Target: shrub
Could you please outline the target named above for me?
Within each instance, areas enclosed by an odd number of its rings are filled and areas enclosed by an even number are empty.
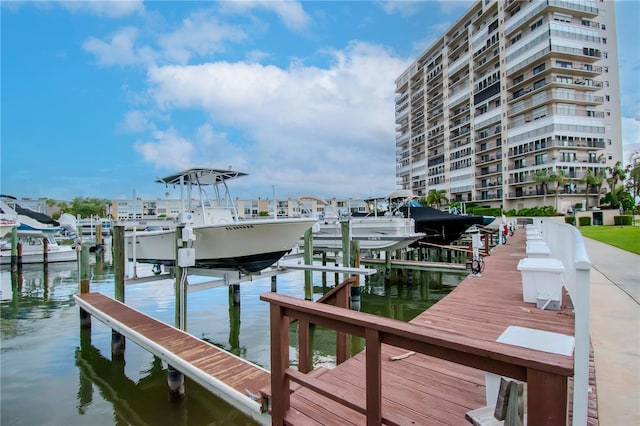
[[[578,218],[579,227],[580,226],[590,226],[591,224],[591,217],[586,216],[582,216]]]
[[[574,207],[577,209],[582,209],[583,207],[583,203],[579,202],[580,203],[576,203]]]
[[[632,216],[630,215],[624,215],[620,216],[614,216],[614,224],[617,225],[631,225],[632,223]]]
[[[567,223],[575,226],[576,220],[575,216],[565,216],[564,220],[566,224]]]

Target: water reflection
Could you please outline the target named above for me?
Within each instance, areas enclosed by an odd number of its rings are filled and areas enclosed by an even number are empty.
[[[91,332],[80,331],[78,309],[72,297],[78,291],[79,277],[76,263],[47,265],[24,265],[20,272],[13,274],[8,270],[0,270],[1,293],[0,302],[2,361],[0,365],[2,402],[0,414],[4,424],[163,424],[192,425],[209,424],[242,425],[254,424],[251,420],[187,378],[185,398],[178,404],[169,404],[166,365],[129,341],[124,358],[111,358],[111,330],[94,319]],[[227,288],[223,287],[189,294],[188,332],[250,361],[269,368],[269,305],[259,300],[259,295],[271,289],[270,279],[266,278],[242,285],[240,306],[233,304]],[[446,295],[465,275],[438,272],[416,272],[392,277],[391,282],[384,282],[384,270],[363,280],[360,311],[408,321]],[[154,283],[126,285],[126,304],[171,325],[174,319],[174,287],[171,279]],[[113,269],[109,251],[105,249],[104,256],[91,256],[91,289],[113,297]],[[315,366],[335,364],[335,332],[317,327],[313,333],[312,357]],[[300,272],[278,276],[278,293],[304,298],[304,275]],[[333,274],[323,281],[322,273],[314,273],[313,297],[315,301],[333,286]],[[364,340],[351,337],[350,353],[360,352],[364,346]],[[291,329],[292,359],[297,347],[296,324]],[[33,411],[33,400],[39,401],[40,409]]]
[[[197,384],[187,379],[185,383],[187,390],[183,399],[178,402],[168,402],[167,383],[167,371],[160,358],[153,357],[149,365],[141,371],[141,378],[135,381],[125,375],[125,358],[111,360],[104,356],[99,349],[91,344],[91,334],[89,330],[81,330],[80,346],[75,350],[75,362],[79,375],[79,387],[77,397],[77,413],[84,416],[90,408],[94,399],[94,392],[98,391],[100,398],[112,404],[114,424],[139,425],[197,425],[201,424],[228,425],[253,425],[253,421],[221,400],[214,398]]]

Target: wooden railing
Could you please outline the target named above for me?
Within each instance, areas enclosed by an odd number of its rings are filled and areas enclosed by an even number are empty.
[[[472,339],[464,336],[364,313],[294,298],[274,293],[264,293],[260,298],[270,304],[271,340],[271,412],[273,425],[282,425],[290,407],[290,382],[292,381],[317,393],[365,415],[368,425],[393,424],[382,412],[382,369],[381,344],[386,344],[523,381],[528,383],[527,411],[528,425],[565,425],[567,420],[568,377],[573,375],[573,358],[495,342]],[[366,342],[366,395],[364,404],[350,396],[344,391],[290,367],[289,352],[289,325],[291,318],[364,338]]]
[[[342,308],[349,308],[351,286],[358,283],[358,278],[355,276],[348,278],[338,285],[333,288],[314,303],[321,303]],[[310,335],[310,322],[305,320],[300,320],[298,329],[299,337],[299,351],[298,370],[303,373],[309,373],[312,367],[311,360]],[[341,332],[337,332],[336,339],[336,364],[340,364],[348,358],[348,334]]]

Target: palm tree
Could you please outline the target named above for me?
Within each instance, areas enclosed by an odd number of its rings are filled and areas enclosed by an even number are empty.
[[[633,197],[637,197],[640,193],[640,162],[636,162],[628,165],[625,170],[629,177],[626,186],[628,190]]]
[[[426,201],[430,206],[439,208],[441,204],[448,202],[448,198],[446,196],[446,190],[442,189],[441,190],[431,189],[427,195]]]
[[[616,187],[618,182],[623,182],[626,178],[626,172],[622,165],[621,161],[617,161],[613,167],[607,167],[607,171],[610,173],[610,177],[606,179],[610,186],[610,190],[613,192]]]
[[[547,173],[547,169],[540,169],[535,172],[533,176],[535,182],[541,185],[543,192],[543,204],[546,205],[546,196],[548,192],[548,183],[552,181],[552,177]]]
[[[589,189],[594,186],[598,188],[598,198],[599,196],[600,189],[604,181],[602,173],[598,173],[596,176],[593,172],[592,169],[588,169],[584,177],[579,181],[586,184],[586,188],[585,192],[586,196],[585,203],[585,210],[588,210],[589,194]]]
[[[564,170],[559,170],[551,175],[552,180],[556,182],[555,197],[555,208],[557,212],[558,206],[558,194],[561,188],[563,188],[569,177]]]

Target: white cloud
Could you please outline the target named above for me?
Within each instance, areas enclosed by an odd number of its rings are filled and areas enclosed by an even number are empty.
[[[153,164],[158,168],[165,167],[174,170],[186,168],[193,166],[193,153],[194,147],[190,142],[179,135],[174,128],[170,128],[166,131],[157,131],[153,132],[153,140],[145,142],[137,141],[134,145],[134,149],[141,154],[145,161]]]
[[[343,50],[330,52],[334,64],[327,69],[298,65],[285,69],[253,63],[235,63],[219,62],[193,66],[168,66],[150,68],[148,76],[158,107],[166,111],[177,109],[202,109],[209,113],[211,120],[242,135],[244,156],[250,173],[268,187],[273,184],[286,191],[306,190],[319,194],[354,196],[355,187],[363,195],[379,195],[395,189],[394,79],[409,63],[393,56],[381,47],[364,43],[353,43]],[[145,160],[164,166],[166,158],[146,152]],[[239,140],[223,146],[228,154],[225,161],[235,161],[229,147],[240,144]],[[165,149],[162,144],[147,147]],[[205,158],[195,147],[200,159]]]
[[[90,1],[61,1],[60,4],[67,9],[75,13],[79,13],[112,18],[118,18],[127,16],[136,13],[142,14],[145,10],[145,8],[142,0],[119,0],[115,1],[113,0],[105,1],[94,0]]]
[[[123,66],[136,64],[153,62],[156,55],[150,47],[136,45],[139,33],[138,29],[134,27],[124,27],[109,36],[107,42],[93,37],[86,40],[83,44],[83,48],[87,51],[95,55],[99,64],[108,66],[115,65]]]
[[[155,125],[150,119],[147,112],[139,110],[134,110],[126,113],[125,117],[122,121],[118,126],[121,131],[128,132],[136,133],[143,132],[149,130],[155,130]]]
[[[397,14],[401,16],[406,17],[413,15],[419,11],[420,7],[420,2],[412,1],[385,0],[376,2],[381,8],[384,12],[390,15]]]
[[[228,13],[233,13],[246,15],[253,9],[262,9],[269,10],[275,13],[286,27],[291,30],[300,32],[306,30],[311,23],[310,17],[304,10],[301,4],[295,1],[235,1],[231,2],[223,2],[221,5],[221,10]]]
[[[201,57],[224,51],[225,49],[224,44],[228,41],[241,42],[247,37],[244,31],[236,27],[220,23],[210,11],[199,11],[192,14],[188,18],[184,19],[180,28],[173,32],[159,39],[159,43],[164,49],[164,54],[169,61],[176,61],[182,64],[186,64],[194,54]]]

